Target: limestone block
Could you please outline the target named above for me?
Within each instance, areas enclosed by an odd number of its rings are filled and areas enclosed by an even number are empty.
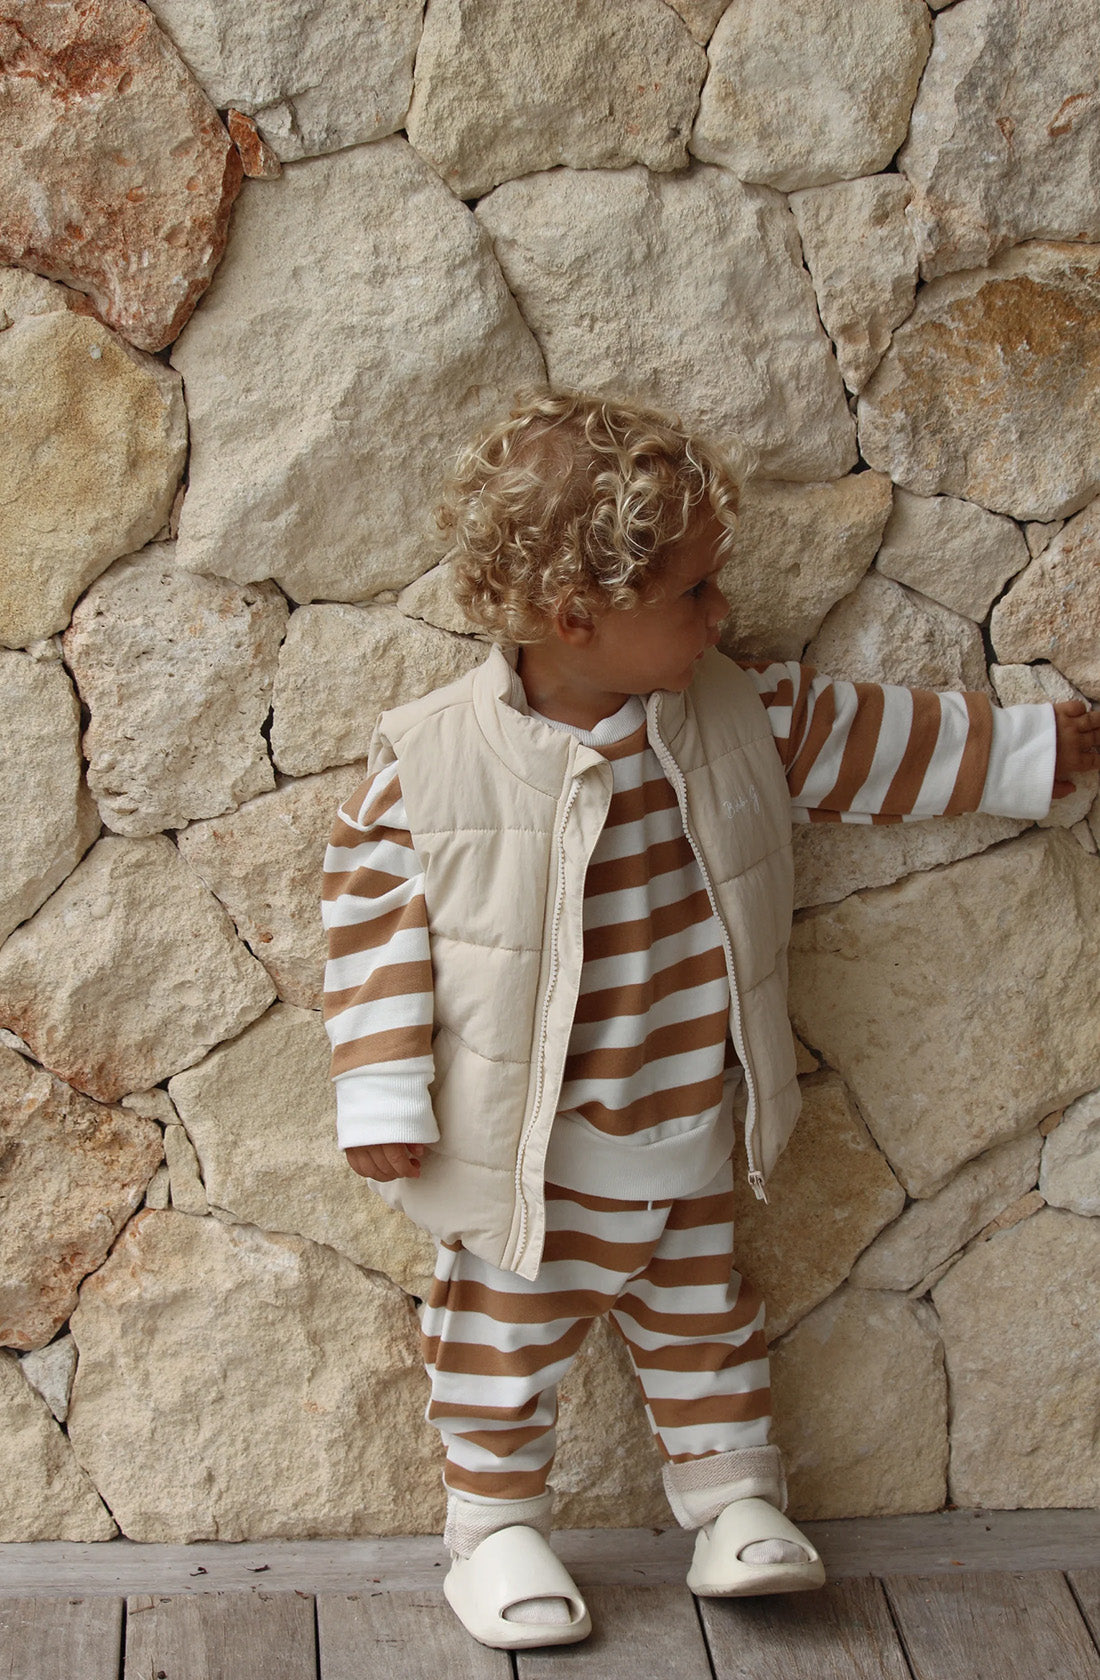
[[[1043,1149],[1039,1188],[1046,1202],[1077,1214],[1095,1217],[1100,1215],[1100,1093],[1095,1091],[1078,1100],[1067,1109],[1060,1125],[1046,1138]]]
[[[791,200],[823,323],[836,349],[838,362],[849,391],[860,391],[888,345],[892,332],[912,311],[917,277],[917,249],[904,214],[910,193],[904,178],[883,174],[793,193]]]
[[[937,1191],[967,1159],[1028,1129],[1050,1111],[1100,1085],[1100,867],[1067,834],[1030,833],[991,851],[806,914],[793,929],[791,1003],[797,1031],[852,1088],[866,1122],[909,1194],[923,1198]]]
[[[1046,522],[1030,522],[1024,525],[1024,534],[1030,557],[1035,558],[1046,549],[1053,538],[1064,525],[1064,519]]]
[[[1040,663],[1035,665],[1020,664],[991,666],[990,675],[1001,705],[1008,705],[1082,698],[1079,692],[1052,664]],[[1093,772],[1074,777],[1076,792],[1053,801],[1049,815],[1039,820],[1039,826],[1071,828],[1086,819],[1096,799],[1100,783],[1100,773]]]
[[[404,140],[395,138],[287,168],[279,180],[249,185],[239,203],[230,246],[214,289],[175,346],[173,361],[186,377],[192,440],[189,489],[180,515],[179,562],[244,582],[273,576],[296,603],[315,599],[358,601],[409,582],[433,562],[423,539],[439,481],[458,448],[475,428],[497,414],[518,386],[543,380],[542,357],[506,288],[478,225]]]
[[[820,670],[855,681],[898,683],[918,688],[967,690],[993,696],[986,672],[984,645],[978,625],[872,571],[831,611],[806,651],[806,661]]]
[[[729,0],[667,0],[673,9],[682,17],[695,39],[704,44],[709,39]]]
[[[878,572],[981,624],[1006,582],[1028,564],[1027,542],[1014,522],[956,497],[919,497],[899,487],[895,490],[893,508],[876,561]]]
[[[46,1402],[57,1422],[64,1422],[67,1416],[77,1357],[75,1342],[71,1334],[65,1334],[44,1348],[28,1352],[20,1356],[20,1364],[24,1377]]]
[[[453,569],[450,563],[444,562],[434,567],[406,587],[399,595],[397,604],[402,612],[413,618],[419,619],[439,629],[458,634],[470,635],[478,633],[455,601],[453,590]]]
[[[410,142],[428,159],[460,199],[478,198],[503,181],[560,165],[576,168],[620,168],[637,162],[659,171],[687,165],[687,142],[707,64],[706,55],[664,0],[574,0],[565,23],[558,0],[434,0],[426,14],[407,126]]]
[[[70,1440],[128,1538],[156,1542],[325,1537],[439,1531],[442,1513],[439,1448],[421,1416],[427,1395],[412,1304],[387,1280],[363,1273],[335,1251],[305,1241],[170,1212],[144,1212],[133,1221],[103,1268],[85,1283],[72,1326],[80,1356],[68,1421]]]
[[[4,330],[15,321],[29,315],[39,315],[67,310],[85,314],[90,313],[91,306],[83,294],[53,283],[37,275],[15,267],[0,267],[0,330]]]
[[[184,463],[186,447],[186,421],[180,378],[152,358],[130,351],[100,323],[65,309],[24,316],[0,334],[0,406],[6,421],[0,432],[0,480],[6,487],[0,510],[0,644],[17,648],[65,628],[77,597],[113,560],[152,539],[168,517]]]
[[[483,642],[452,637],[406,617],[395,607],[359,608],[337,604],[303,607],[292,615],[276,675],[271,743],[277,768],[286,775],[301,776],[365,757],[379,712],[446,684],[482,662],[486,653]]]
[[[14,932],[0,950],[0,1018],[28,1043],[37,1059],[79,1089],[105,1102],[151,1085],[199,1059],[216,1042],[233,1037],[266,1008],[274,993],[267,975],[236,939],[230,920],[165,837],[131,840],[108,836],[100,840],[35,917]]]
[[[913,109],[909,135],[898,161],[915,188],[911,214],[926,277],[983,265],[1004,248],[1033,238],[1100,240],[1100,214],[1095,187],[1100,141],[1100,107],[1095,92],[1100,69],[1100,48],[1093,0],[1049,0],[1041,7],[988,0],[967,1],[937,19],[934,44]]]
[[[160,543],[115,564],[85,595],[64,638],[65,654],[91,718],[84,739],[89,784],[104,820],[115,833],[142,836],[181,826],[191,818],[213,817],[274,786],[274,774],[261,730],[268,717],[278,653],[289,615],[285,599],[272,584],[239,586],[218,578],[195,575],[174,565],[173,545]]]
[[[1082,820],[1071,826],[1070,831],[1074,837],[1087,853],[1094,855],[1100,855],[1100,848],[1088,821]]]
[[[766,188],[745,186],[725,170],[696,166],[675,176],[654,176],[644,169],[546,172],[500,186],[478,206],[477,217],[488,230],[506,278],[545,355],[549,379],[556,386],[633,395],[680,413],[686,423],[734,449],[740,461],[752,456],[762,476],[807,481],[834,479],[855,464],[852,429],[839,372],[819,321],[794,222],[782,198]]]
[[[164,1127],[181,1124],[180,1119],[165,1089],[155,1087],[149,1090],[129,1093],[121,1099],[120,1106],[145,1117],[157,1120]]]
[[[1006,1230],[1031,1217],[1045,1205],[1045,1200],[1040,1191],[1035,1189],[1022,1196],[999,1213],[979,1235],[978,1241],[984,1241],[1001,1231]]]
[[[773,1351],[774,1436],[784,1452],[792,1517],[806,1519],[884,1515],[936,1510],[944,1502],[947,1459],[947,1397],[941,1345],[929,1310],[891,1293],[843,1289],[805,1318]]]
[[[411,94],[413,62],[421,27],[422,0],[326,0],[321,6],[310,0],[267,0],[259,7],[244,0],[151,0],[151,10],[217,108],[236,107],[253,116],[262,135],[282,160],[291,160],[352,146],[391,134],[402,126]]]
[[[832,903],[864,888],[886,886],[916,872],[926,871],[982,851],[1023,831],[1029,824],[1023,820],[973,813],[951,818],[886,825],[818,823],[798,825],[794,832],[795,892],[796,908]]]
[[[234,1220],[272,1231],[293,1233],[330,1247],[362,1266],[387,1274],[409,1293],[424,1298],[435,1260],[432,1240],[387,1206],[347,1165],[335,1141],[335,1101],[330,1083],[328,1042],[319,1015],[279,1003],[237,1039],[216,1049],[199,1065],[175,1077],[168,1088],[198,1153],[209,1202]]]
[[[999,661],[1049,660],[1071,683],[1092,700],[1100,699],[1100,638],[1096,635],[1100,615],[1100,498],[1095,501],[1062,529],[995,608],[990,629]]]
[[[200,1217],[209,1212],[208,1200],[202,1180],[197,1154],[182,1124],[166,1126],[164,1137],[165,1162],[169,1171],[170,1205],[178,1211]]]
[[[53,657],[40,659],[0,648],[0,855],[4,860],[4,876],[0,889],[0,942],[43,903],[72,870],[99,833],[99,816],[82,780],[79,707],[64,667]]]
[[[645,1416],[638,1385],[625,1345],[608,1321],[596,1321],[559,1391],[558,1448],[551,1480],[555,1489],[554,1522],[560,1528],[669,1526],[670,1516],[661,1481],[661,1461]]]
[[[860,446],[868,463],[916,494],[951,494],[1025,521],[1047,521],[1079,511],[1100,489],[1100,254],[1095,247],[1025,244],[996,259],[989,268],[945,277],[923,288],[912,316],[899,329],[861,396],[859,410]]]
[[[769,1180],[767,1205],[754,1197],[742,1174],[735,1175],[736,1193],[737,1266],[759,1287],[767,1304],[767,1331],[769,1342],[781,1336],[843,1283],[858,1255],[903,1209],[906,1195],[869,1134],[841,1080],[827,1072],[803,1081],[803,1110],[794,1133]]]
[[[957,1252],[1011,1203],[1028,1192],[1036,1184],[1042,1141],[1037,1132],[1031,1132],[989,1150],[966,1164],[945,1188],[927,1200],[912,1203],[892,1225],[888,1226],[858,1259],[850,1274],[850,1283],[861,1288],[906,1291],[912,1289],[945,1260]]]
[[[87,293],[102,318],[140,348],[157,351],[174,340],[213,275],[225,244],[231,208],[242,178],[240,159],[216,113],[144,5],[135,0],[91,0],[82,6],[25,5],[0,22],[0,160],[0,195],[5,205],[0,260],[14,262]]]
[[[808,1048],[803,1042],[795,1037],[796,1072],[800,1076],[818,1071],[821,1065],[819,1060]]]
[[[798,659],[829,610],[853,589],[871,564],[890,511],[892,486],[884,476],[866,471],[826,484],[808,485],[751,480],[743,488],[734,550],[717,580],[731,606],[721,646],[737,658]]]
[[[182,855],[231,914],[238,932],[268,971],[282,1000],[306,1008],[320,1008],[325,944],[318,908],[321,862],[338,805],[363,778],[366,766],[354,764],[290,783],[243,806],[230,816],[192,825],[177,837]]]
[[[171,1205],[171,1179],[167,1165],[159,1167],[151,1180],[142,1207],[163,1211]]]
[[[20,1371],[19,1362],[10,1354],[0,1350],[0,1475],[3,1479],[4,1498],[0,1513],[0,1541],[21,1543],[49,1540],[92,1541],[109,1540],[117,1534],[117,1528],[44,1401],[36,1395]]]
[[[226,113],[226,124],[232,140],[240,155],[245,175],[250,178],[263,179],[277,179],[282,174],[282,165],[277,155],[263,138],[254,120],[246,114],[231,107]]]
[[[952,1400],[950,1491],[957,1505],[1003,1508],[1092,1506],[1100,1502],[1100,1448],[1097,1437],[1096,1343],[1100,1332],[1100,1303],[1094,1281],[1100,1273],[1100,1222],[1049,1208],[970,1250],[935,1288],[933,1298],[940,1317]]]
[[[117,1234],[139,1205],[163,1153],[160,1129],[154,1123],[117,1108],[100,1105],[79,1094],[11,1050],[0,1047],[0,1200],[5,1214],[0,1224],[0,1343],[26,1350],[44,1347],[55,1336],[74,1308],[81,1279],[101,1264]]]
[[[872,174],[886,167],[905,137],[914,98],[932,38],[927,9],[917,0],[875,0],[875,4],[852,7],[839,0],[817,0],[813,6],[790,6],[779,0],[731,0],[709,46],[710,69],[690,145],[697,157],[726,166],[743,181],[762,182],[786,191]]]

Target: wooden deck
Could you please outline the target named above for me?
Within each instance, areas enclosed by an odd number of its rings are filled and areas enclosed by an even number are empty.
[[[173,1546],[49,1544],[0,1546],[0,1680],[513,1680],[854,1680],[1100,1680],[1100,1512],[969,1513],[805,1525],[829,1565],[830,1582],[821,1592],[759,1600],[695,1602],[682,1584],[691,1541],[677,1531],[576,1532],[558,1536],[558,1547],[590,1601],[596,1632],[580,1646],[509,1656],[478,1647],[457,1624],[439,1589],[445,1563],[438,1540],[404,1540]]]

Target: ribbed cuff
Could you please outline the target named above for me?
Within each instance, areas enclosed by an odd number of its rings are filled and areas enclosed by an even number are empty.
[[[988,768],[979,811],[989,814],[1037,820],[1047,814],[1051,804],[1056,746],[1056,726],[1053,705],[1048,703],[1031,703],[993,709],[993,734]]]
[[[438,1140],[439,1134],[428,1092],[429,1079],[424,1074],[362,1071],[346,1075],[335,1081],[337,1112],[337,1139],[341,1149],[359,1146],[374,1146],[390,1142],[430,1144]]]
[[[787,1493],[779,1447],[767,1445],[714,1454],[698,1459],[664,1465],[662,1473],[666,1495],[674,1515],[683,1528],[695,1529],[711,1521],[729,1504],[744,1498],[763,1498],[781,1511],[785,1509]]]
[[[548,1490],[542,1494],[524,1500],[498,1500],[475,1503],[452,1493],[448,1495],[447,1516],[443,1542],[453,1554],[467,1559],[480,1543],[491,1534],[515,1525],[529,1526],[548,1538],[551,1530],[552,1491]]]

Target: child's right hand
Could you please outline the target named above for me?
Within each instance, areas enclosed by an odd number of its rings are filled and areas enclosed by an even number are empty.
[[[418,1177],[420,1173],[420,1161],[427,1147],[422,1144],[389,1143],[373,1146],[355,1146],[344,1150],[349,1165],[361,1176],[384,1182],[399,1178]]]

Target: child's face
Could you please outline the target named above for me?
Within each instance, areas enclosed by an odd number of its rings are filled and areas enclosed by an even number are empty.
[[[728,603],[715,581],[722,564],[716,551],[724,529],[708,510],[693,521],[685,535],[670,547],[668,563],[661,574],[651,599],[631,609],[609,609],[596,617],[582,653],[592,678],[601,682],[607,690],[621,695],[647,694],[655,690],[683,691],[690,685],[699,658],[719,640],[719,628],[729,611]]]

